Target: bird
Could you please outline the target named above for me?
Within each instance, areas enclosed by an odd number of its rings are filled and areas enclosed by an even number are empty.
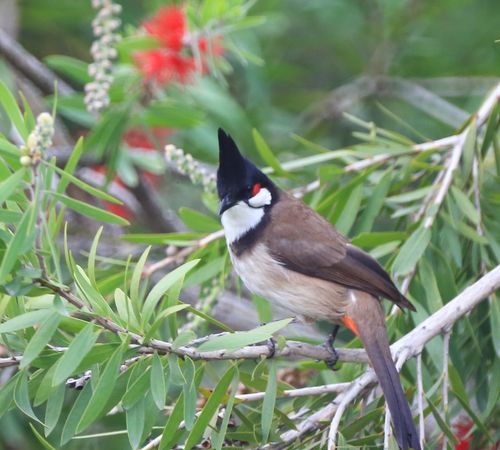
[[[329,342],[334,353],[333,342],[339,326],[343,325],[359,336],[380,384],[390,411],[394,435],[400,449],[421,450],[419,439],[408,402],[405,397],[398,373],[392,358],[380,298],[388,299],[400,307],[415,311],[415,307],[398,289],[388,274],[374,258],[352,244],[325,219],[303,202],[281,189],[249,160],[243,156],[231,136],[219,127],[218,133],[219,155],[216,183],[219,200],[219,213],[233,267],[248,289],[287,310],[296,320],[310,322],[321,320],[331,322],[334,326]]]

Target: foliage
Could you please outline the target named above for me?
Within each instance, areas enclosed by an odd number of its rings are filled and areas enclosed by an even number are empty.
[[[78,87],[72,95],[50,97],[53,114],[35,115],[22,95],[16,100],[11,90],[0,81],[3,131],[0,144],[0,344],[12,358],[1,358],[0,414],[3,430],[10,423],[30,423],[38,443],[46,448],[77,448],[110,442],[118,448],[143,448],[151,438],[162,449],[206,445],[215,448],[253,448],[281,440],[283,435],[336,397],[333,393],[292,398],[282,394],[288,389],[352,381],[364,372],[365,365],[346,363],[333,373],[321,362],[285,359],[218,359],[221,354],[262,342],[286,328],[289,318],[236,333],[217,319],[214,306],[225,288],[233,288],[230,264],[218,225],[216,196],[209,182],[204,193],[194,189],[178,203],[195,207],[181,209],[182,229],[151,234],[116,194],[118,186],[133,189],[146,178],[154,191],[159,175],[179,170],[163,154],[164,143],[182,145],[206,164],[215,162],[215,128],[221,124],[235,133],[281,187],[299,192],[307,202],[356,244],[378,258],[400,283],[404,282],[418,311],[413,314],[390,314],[387,324],[391,342],[401,337],[500,262],[499,206],[500,144],[498,137],[500,110],[494,104],[476,114],[471,106],[463,121],[452,126],[433,123],[422,128],[435,139],[450,136],[448,140],[417,144],[414,139],[429,141],[412,127],[422,124],[417,114],[410,123],[381,104],[374,116],[394,126],[384,128],[356,116],[346,115],[356,143],[331,151],[329,130],[292,120],[282,97],[272,106],[265,97],[265,81],[253,72],[264,60],[274,66],[280,83],[298,70],[275,61],[276,49],[260,49],[252,30],[260,30],[268,39],[280,24],[276,5],[257,5],[255,14],[246,1],[187,2],[181,18],[177,8],[175,18],[149,15],[146,27],[125,25],[109,89],[110,105],[98,114],[88,113],[82,92],[89,79],[86,63],[70,56],[50,56],[45,63]],[[425,415],[435,417],[438,428],[429,434],[428,446],[436,448],[446,435],[451,446],[461,440],[476,448],[486,448],[497,439],[499,382],[500,310],[492,297],[456,324],[450,341],[449,360],[443,357],[443,338],[431,340],[422,354],[422,379],[426,397]],[[367,448],[381,444],[383,428],[383,402],[376,396],[347,408],[340,430],[339,445]],[[53,135],[44,134],[43,126],[58,126],[56,119],[89,131],[73,144],[66,160],[51,151]],[[84,218],[106,225],[95,232],[84,252],[79,252],[71,229]],[[123,241],[131,242],[130,253],[105,253],[103,241],[131,222]],[[397,18],[406,12],[395,6],[379,6],[389,37],[403,34]],[[328,425],[321,422],[315,431],[287,448],[324,448]],[[368,18],[356,7],[340,1],[328,13],[349,12],[351,22],[367,24]],[[419,374],[413,361],[401,373],[409,397],[414,397]],[[214,171],[183,152],[181,172]],[[320,7],[291,4],[282,19],[301,11],[316,18]],[[165,275],[157,277],[158,247],[169,245]],[[290,151],[276,138],[277,130],[297,129]],[[262,323],[271,319],[265,299],[254,299]],[[175,20],[174,32],[162,35],[154,21]],[[82,177],[83,158],[93,157],[90,178]],[[471,435],[457,429],[456,419],[465,415]],[[441,386],[445,372],[449,378],[449,401],[445,400]],[[349,348],[360,344],[344,331],[340,337]],[[264,391],[264,400],[250,401],[243,394]],[[246,94],[231,92],[247,76]],[[310,110],[324,118],[323,101]],[[195,286],[200,291],[194,304],[188,292]],[[372,104],[354,111],[365,117]],[[80,391],[67,388],[67,382],[84,386]],[[288,51],[309,51],[313,44]],[[415,103],[411,97],[400,111]],[[328,36],[337,42],[339,30]],[[273,111],[278,117],[268,126]],[[443,109],[430,115],[444,116]],[[404,53],[397,64],[406,62]]]

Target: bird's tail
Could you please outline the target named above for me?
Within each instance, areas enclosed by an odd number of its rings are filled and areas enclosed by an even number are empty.
[[[400,449],[405,450],[410,449],[421,450],[419,439],[413,419],[411,411],[402,388],[399,376],[391,356],[383,312],[378,301],[374,297],[367,295],[371,299],[357,303],[364,306],[355,309],[350,315],[356,325],[359,336],[364,346],[372,366],[377,376],[385,397],[392,419],[394,434]],[[375,306],[369,308],[370,304]]]

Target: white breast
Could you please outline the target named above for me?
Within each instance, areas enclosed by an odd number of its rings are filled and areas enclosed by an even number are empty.
[[[326,320],[337,321],[341,319],[350,300],[344,287],[322,280],[310,277],[288,269],[272,258],[263,244],[257,244],[252,249],[245,252],[240,256],[235,256],[229,248],[231,258],[235,269],[248,289],[289,311],[291,315],[300,319]]]

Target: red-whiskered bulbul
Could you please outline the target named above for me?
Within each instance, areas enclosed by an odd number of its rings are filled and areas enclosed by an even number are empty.
[[[415,309],[406,297],[400,292],[384,269],[369,255],[354,246],[326,220],[305,204],[277,187],[267,176],[241,154],[232,138],[219,128],[219,165],[217,173],[217,188],[220,201],[220,214],[233,266],[249,290],[262,296],[291,312],[294,317],[306,321],[327,320],[336,325],[342,324],[360,337],[383,390],[392,418],[394,433],[400,448],[420,450],[419,438],[390,351],[383,310],[378,298],[385,297],[402,308]]]

